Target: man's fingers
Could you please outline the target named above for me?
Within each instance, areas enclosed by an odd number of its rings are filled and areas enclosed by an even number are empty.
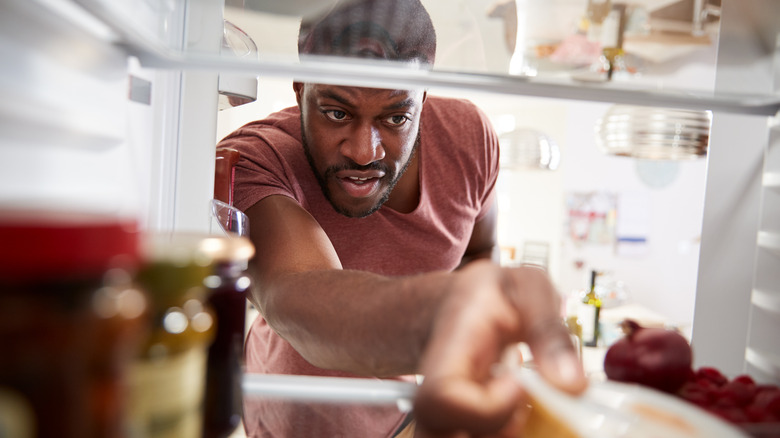
[[[508,374],[492,379],[483,385],[463,377],[440,377],[435,380],[427,378],[417,394],[415,405],[415,414],[418,424],[433,432],[456,431],[463,430],[480,435],[495,434],[505,427],[515,414],[518,405],[523,405],[525,396],[516,379]]]
[[[540,374],[549,382],[561,389],[573,394],[578,394],[585,390],[587,383],[582,366],[569,332],[560,320],[541,322],[538,326],[531,328],[527,341]]]
[[[556,387],[573,394],[581,393],[587,387],[587,381],[569,332],[564,325],[560,309],[561,302],[559,294],[554,289],[546,274],[539,269],[521,268],[512,273],[507,280],[509,299],[520,316],[522,323],[522,338],[529,346],[540,374]]]

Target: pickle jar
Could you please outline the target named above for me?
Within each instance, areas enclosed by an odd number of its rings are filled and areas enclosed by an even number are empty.
[[[147,296],[134,284],[134,274],[139,262],[139,235],[135,221],[95,214],[78,214],[55,212],[24,212],[7,210],[0,215],[0,378],[0,436],[19,437],[124,437],[127,430],[126,408],[128,368],[146,333]]]
[[[213,263],[212,273],[206,279],[205,284],[208,290],[208,303],[215,313],[217,319],[215,340],[209,347],[204,409],[203,438],[221,438],[230,436],[240,424],[242,415],[242,395],[241,384],[243,372],[243,347],[246,321],[247,301],[246,295],[252,282],[246,272],[249,259],[254,255],[254,247],[247,237],[231,236],[229,237],[215,237],[204,240],[201,245],[201,250],[211,258]]]
[[[215,316],[206,301],[207,291],[203,284],[204,279],[212,273],[212,259],[199,249],[204,236],[186,234],[150,234],[144,238],[142,247],[145,260],[138,273],[138,281],[148,293],[151,305],[151,331],[131,367],[130,380],[133,385],[129,402],[129,414],[131,421],[131,434],[133,438],[195,438],[201,435],[207,352],[215,333]]]

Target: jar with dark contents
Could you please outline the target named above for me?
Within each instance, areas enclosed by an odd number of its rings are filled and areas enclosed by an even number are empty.
[[[220,438],[230,436],[240,424],[242,415],[242,393],[241,386],[243,371],[243,347],[247,306],[247,293],[251,283],[246,271],[249,259],[254,255],[254,247],[247,238],[235,236],[220,238],[215,237],[204,240],[201,245],[202,251],[210,256],[213,262],[212,274],[205,279],[205,284],[209,292],[208,303],[215,313],[217,320],[216,336],[208,351],[208,358],[204,408],[203,438]]]
[[[125,437],[127,429],[126,406],[128,367],[146,333],[147,298],[134,282],[134,274],[139,262],[138,231],[134,221],[89,214],[76,215],[53,212],[6,212],[0,215],[0,380],[0,436],[19,437]]]
[[[150,296],[152,328],[130,370],[131,390],[129,404],[132,437],[147,438],[193,438],[201,436],[201,432],[207,351],[214,337],[215,327],[215,315],[206,302],[208,292],[202,282],[212,271],[212,259],[199,250],[203,236],[185,234],[147,235],[143,245],[145,261],[138,273],[138,281]]]

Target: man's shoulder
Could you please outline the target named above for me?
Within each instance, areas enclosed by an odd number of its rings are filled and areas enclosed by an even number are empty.
[[[468,111],[474,111],[478,110],[476,105],[468,99],[433,95],[428,95],[426,99],[426,105],[439,110]]]
[[[428,96],[423,113],[423,123],[430,129],[445,129],[452,132],[458,132],[478,130],[488,125],[487,118],[485,114],[478,106],[468,99],[461,98],[434,96]]]
[[[270,132],[277,131],[296,136],[299,135],[300,127],[300,112],[298,107],[289,107],[271,114],[264,118],[246,123],[234,132],[234,134],[249,134],[261,132]]]
[[[480,108],[468,99],[460,98],[436,96],[429,96],[425,102],[424,117],[431,119],[437,119],[443,123],[450,123],[456,120],[465,121],[476,121],[485,117]]]
[[[249,122],[227,135],[218,143],[218,147],[228,147],[237,149],[245,153],[255,151],[264,146],[275,148],[284,148],[284,145],[300,143],[301,136],[300,129],[300,113],[296,107],[291,107],[271,114],[265,118]]]

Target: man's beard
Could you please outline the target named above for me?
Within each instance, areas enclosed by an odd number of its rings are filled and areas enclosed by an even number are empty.
[[[301,135],[303,148],[309,165],[317,180],[324,195],[336,212],[345,216],[352,218],[362,218],[370,215],[377,211],[389,198],[393,190],[398,182],[405,173],[407,169],[418,150],[420,142],[420,131],[419,129],[409,158],[397,175],[383,163],[376,161],[364,166],[359,165],[348,159],[347,163],[337,166],[328,167],[323,175],[318,171],[315,164],[305,132],[305,128],[303,118],[301,118]],[[390,182],[377,203],[366,210],[357,212],[348,209],[335,203],[327,183],[328,179],[333,175],[342,170],[379,170],[384,172],[383,180],[389,180]]]

